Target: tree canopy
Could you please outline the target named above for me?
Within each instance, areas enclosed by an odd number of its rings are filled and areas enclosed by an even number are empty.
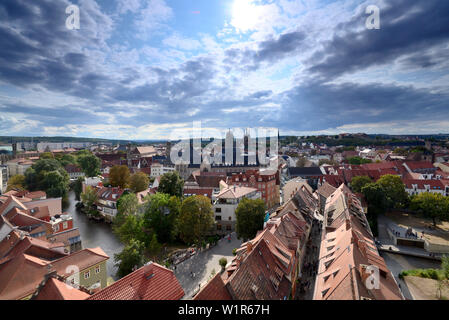
[[[387,208],[391,209],[392,208],[402,208],[407,206],[409,198],[407,193],[405,190],[405,186],[400,177],[396,175],[383,175],[376,183],[383,189],[385,194],[386,200]]]
[[[353,178],[351,182],[351,187],[353,191],[354,192],[358,193],[361,192],[362,188],[366,185],[372,182],[372,180],[370,177],[366,176],[357,176]]]
[[[237,221],[236,224],[236,229],[238,237],[245,240],[254,238],[259,230],[263,229],[263,225],[264,221],[266,206],[264,201],[260,199],[253,199],[243,198],[238,205],[235,213]]]
[[[69,187],[69,175],[58,161],[54,159],[40,159],[32,165],[32,167],[28,168],[25,173],[25,180],[26,188],[31,191],[41,190],[46,192],[48,197],[66,197]]]
[[[195,242],[199,243],[204,237],[208,231],[212,228],[214,221],[211,202],[210,199],[204,196],[195,196],[197,195],[186,198],[182,203],[178,223],[178,228],[180,237],[184,242],[189,244]]]
[[[364,159],[358,156],[356,156],[348,159],[348,163],[350,164],[357,165],[363,164],[370,163],[373,161],[369,159]]]
[[[118,266],[117,276],[121,278],[132,272],[133,270],[141,267],[144,263],[144,255],[143,255],[145,247],[144,243],[138,240],[132,239],[120,253],[114,255],[114,259],[116,262],[115,266]]]
[[[113,166],[110,171],[109,176],[109,180],[110,184],[114,187],[119,187],[123,189],[128,187],[129,186],[130,178],[130,172],[128,167],[124,165],[119,165],[121,166]]]
[[[169,172],[162,175],[160,181],[158,188],[158,192],[165,193],[166,193],[172,196],[178,196],[176,197],[182,198],[183,194],[184,180],[179,176],[178,172],[174,171],[173,172]]]
[[[15,190],[24,190],[26,189],[26,185],[25,176],[20,174],[19,174],[12,176],[8,181],[8,186],[6,191]]]
[[[157,241],[164,243],[173,241],[177,235],[176,221],[179,215],[181,204],[179,198],[158,192],[158,193],[150,196],[146,210],[144,214],[145,228],[153,230],[157,236]]]
[[[93,177],[99,175],[100,173],[101,160],[96,156],[94,154],[88,153],[87,154],[83,154],[79,156],[78,155],[77,161],[83,171],[87,177]]]
[[[410,205],[410,208],[428,218],[432,219],[434,226],[436,226],[437,220],[449,220],[449,198],[446,197],[440,194],[426,192],[412,197]]]
[[[93,208],[93,206],[96,202],[98,200],[98,196],[96,191],[93,187],[89,186],[87,186],[85,190],[81,195],[81,200],[83,204],[87,209],[88,213],[95,214],[98,212]]]
[[[140,172],[133,174],[130,178],[130,189],[135,193],[143,191],[147,189],[148,189],[150,181],[148,175],[142,172]]]

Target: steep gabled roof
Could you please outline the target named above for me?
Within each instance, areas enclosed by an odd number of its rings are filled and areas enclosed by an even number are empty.
[[[69,287],[69,285],[55,278],[51,277],[46,281],[44,285],[40,290],[36,297],[33,299],[38,300],[83,300],[87,299],[90,295],[83,291],[77,289],[73,287]]]
[[[156,263],[150,263],[129,274],[91,296],[87,300],[179,300],[184,296],[184,292],[172,270],[170,270]]]
[[[195,296],[193,300],[233,300],[227,289],[221,276],[218,272]]]

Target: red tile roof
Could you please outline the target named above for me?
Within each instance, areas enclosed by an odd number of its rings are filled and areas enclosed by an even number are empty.
[[[440,180],[421,180],[403,179],[403,183],[404,183],[407,189],[413,189],[413,185],[417,185],[418,189],[424,190],[425,189],[425,185],[429,185],[430,186],[430,190],[440,190],[444,191],[445,189],[445,184]]]
[[[36,297],[33,299],[38,300],[84,300],[91,296],[87,293],[70,286],[67,284],[55,278],[51,277],[44,285],[40,290]]]
[[[88,300],[180,300],[184,295],[184,291],[172,271],[156,263],[150,263],[131,273],[107,287],[92,295]]]
[[[216,274],[195,296],[193,300],[232,300],[232,298],[228,291],[222,278],[220,274]]]
[[[434,167],[432,163],[433,162],[425,161],[407,161],[405,163],[410,170],[427,169],[433,169]]]

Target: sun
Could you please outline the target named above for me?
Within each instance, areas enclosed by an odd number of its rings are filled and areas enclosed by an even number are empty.
[[[255,28],[259,19],[259,10],[257,6],[253,4],[253,0],[234,0],[232,7],[232,18],[230,24],[236,28],[240,32],[245,32],[251,30]]]

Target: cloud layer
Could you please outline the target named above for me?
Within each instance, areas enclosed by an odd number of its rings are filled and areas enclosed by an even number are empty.
[[[188,16],[184,7],[171,7],[163,0],[149,0],[117,1],[109,6],[90,0],[80,0],[80,30],[69,30],[65,27],[67,0],[7,0],[0,3],[0,135],[70,135],[112,138],[147,139],[167,138],[172,128],[190,128],[193,121],[202,121],[203,127],[223,129],[233,127],[278,127],[282,133],[332,133],[346,131],[417,133],[446,131],[449,114],[449,73],[449,2],[436,0],[420,1],[374,1],[380,8],[380,30],[365,29],[367,3],[353,0],[331,2],[311,1],[304,5],[299,1],[246,1],[244,7],[256,10],[245,12],[229,10],[219,16],[225,20],[211,19],[199,24],[194,19],[218,4],[212,3]]]

